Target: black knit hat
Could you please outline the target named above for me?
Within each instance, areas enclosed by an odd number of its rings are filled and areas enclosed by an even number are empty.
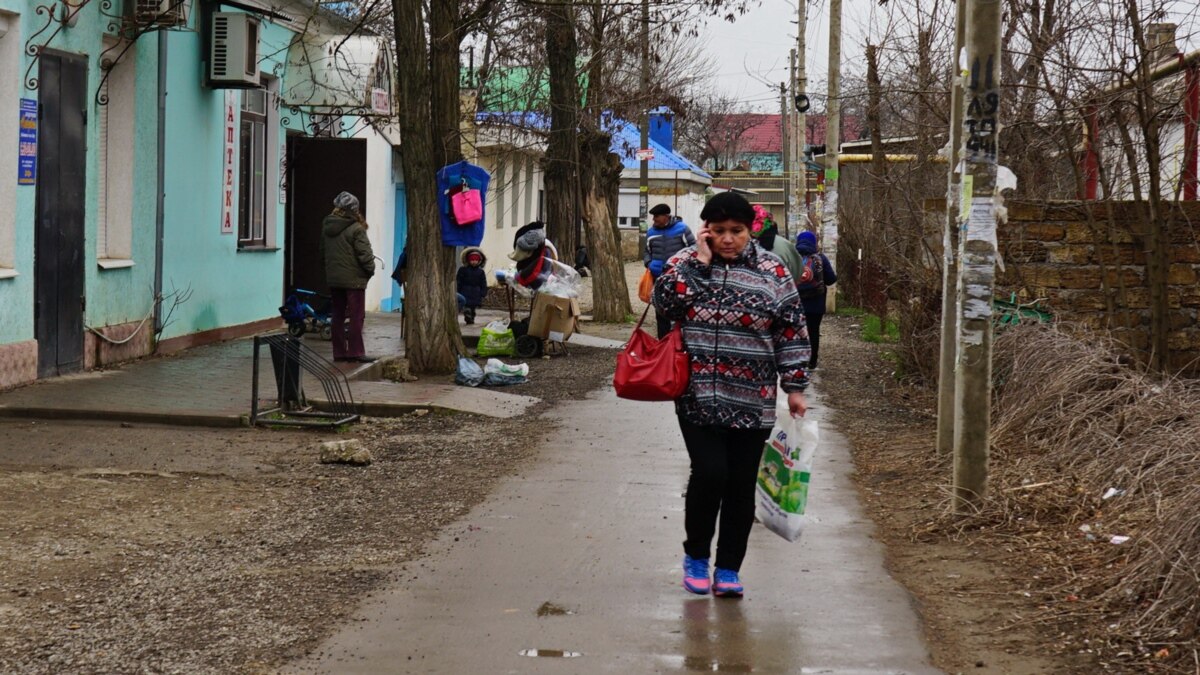
[[[743,197],[733,192],[722,192],[709,199],[700,213],[700,218],[706,222],[719,222],[732,220],[749,226],[755,220],[755,213],[750,203]]]
[[[649,214],[656,216],[663,215],[671,215],[671,210],[670,206],[664,203],[660,203],[649,209]]]

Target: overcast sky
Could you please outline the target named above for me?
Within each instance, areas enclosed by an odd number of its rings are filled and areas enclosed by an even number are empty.
[[[761,5],[733,23],[710,19],[701,31],[702,38],[718,56],[716,89],[764,112],[779,112],[778,84],[788,79],[789,50],[797,43],[797,6],[793,0],[762,0]],[[889,6],[879,6],[878,0],[843,0],[843,71],[865,72],[864,46],[871,27],[887,25]],[[810,92],[824,98],[827,65],[828,27],[828,0],[809,0],[807,42],[807,73]],[[1179,30],[1181,48],[1186,51],[1200,48],[1194,0],[1184,0],[1174,20],[1182,24]]]

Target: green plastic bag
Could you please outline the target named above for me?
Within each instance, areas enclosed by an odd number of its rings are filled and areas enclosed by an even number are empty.
[[[765,446],[760,466],[756,491],[756,517],[769,529],[789,541],[799,540],[806,523],[805,513],[811,476],[813,457],[819,443],[818,422],[792,418],[784,401],[777,409],[777,423]]]
[[[513,332],[504,321],[494,321],[483,327],[476,349],[478,357],[513,356],[516,352],[516,340]]]

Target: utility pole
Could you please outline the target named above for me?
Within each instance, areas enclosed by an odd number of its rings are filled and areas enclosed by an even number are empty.
[[[640,94],[643,108],[640,123],[640,151],[647,151],[649,147],[649,115],[650,61],[649,35],[650,29],[649,0],[642,0],[641,32],[641,90]],[[648,159],[644,153],[639,161],[639,248],[644,252],[646,235],[648,231],[648,198],[649,192]]]
[[[951,66],[951,104],[947,162],[948,166],[947,194],[943,233],[943,281],[942,316],[938,389],[937,428],[937,452],[944,457],[951,454],[954,448],[955,404],[955,378],[958,304],[957,297],[960,196],[960,177],[958,165],[961,157],[962,121],[965,105],[962,85],[964,65],[958,61],[965,47],[967,0],[957,0],[957,10],[955,40]]]
[[[796,66],[797,52],[795,48],[790,51],[790,62],[788,88],[793,104],[788,106],[788,96],[785,92],[782,114],[787,117],[790,134],[785,141],[785,148],[790,158],[789,166],[785,170],[785,191],[790,195],[788,211],[782,223],[781,231],[785,237],[791,239],[796,230],[795,225],[798,220],[798,213],[802,206],[795,193],[797,167],[802,165],[802,159],[797,149],[796,140],[800,133],[800,127],[796,124],[797,116],[796,107],[794,103],[796,88]]]
[[[1001,47],[1000,36],[1001,0],[967,0],[966,56],[967,68],[962,156],[964,171],[961,180],[959,291],[955,395],[954,468],[954,510],[961,515],[976,511],[986,493],[988,474],[992,355],[992,329],[991,320],[997,252],[996,180],[998,169],[998,147]]]
[[[825,254],[836,266],[839,229],[838,206],[840,120],[840,91],[842,0],[830,0],[828,64],[828,94],[826,110],[826,145],[825,190],[823,202],[823,216],[822,247]],[[836,311],[836,292],[827,294],[827,312]]]
[[[794,240],[796,234],[808,227],[807,163],[806,165],[807,133],[806,113],[810,104],[807,94],[806,59],[807,0],[798,0],[797,76],[794,82],[794,96],[796,115],[796,123],[793,127],[793,146],[796,150],[793,154],[793,163],[798,169],[793,197],[794,210],[798,210],[799,217],[795,226],[791,228],[790,237]]]
[[[783,212],[785,228],[791,213],[790,196],[787,182],[792,166],[789,138],[789,119],[787,95],[788,89],[787,83],[780,83],[780,95],[781,115],[780,119],[781,131],[781,143],[783,155],[783,167],[784,187],[782,191],[783,203]]]

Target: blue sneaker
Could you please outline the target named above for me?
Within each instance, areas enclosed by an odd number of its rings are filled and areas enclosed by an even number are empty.
[[[702,595],[707,595],[711,589],[709,577],[709,558],[695,559],[685,554],[683,561],[683,569],[684,573],[683,586],[691,593]]]
[[[739,579],[738,571],[717,567],[715,570],[712,591],[715,596],[722,597],[740,597],[744,594],[744,589]]]

